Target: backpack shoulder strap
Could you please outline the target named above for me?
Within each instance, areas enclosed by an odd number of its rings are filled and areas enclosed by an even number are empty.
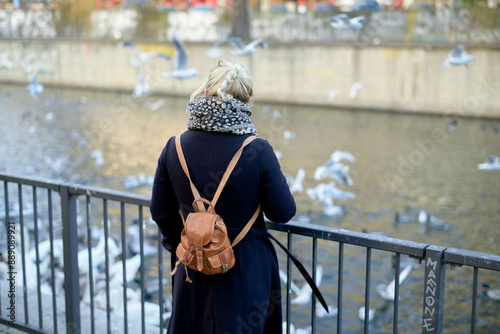
[[[254,140],[258,137],[254,136],[249,136],[249,137],[245,139],[238,151],[235,153],[227,167],[225,172],[219,184],[215,194],[211,202],[214,208],[220,195],[226,183],[240,158],[242,154],[243,149]]]
[[[233,247],[241,241],[248,232],[257,218],[260,212],[261,208],[260,202],[255,212],[251,218],[233,241],[234,242],[230,245]]]
[[[201,197],[198,191],[192,181],[190,177],[189,171],[187,165],[182,149],[180,135],[179,133],[175,138],[175,142],[177,154],[182,168],[189,180],[191,189],[195,200],[201,198]],[[206,211],[204,205],[200,202],[196,202],[197,207],[201,211]]]

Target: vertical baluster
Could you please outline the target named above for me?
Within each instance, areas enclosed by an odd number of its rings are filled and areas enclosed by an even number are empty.
[[[32,188],[33,206],[34,211],[33,215],[34,223],[34,238],[35,246],[36,268],[37,290],[38,305],[39,327],[41,329],[43,329],[43,319],[42,308],[41,285],[40,265],[39,242],[39,234],[37,202],[37,189],[34,185]]]
[[[109,247],[108,240],[109,236],[108,221],[108,214],[107,199],[103,199],[103,212],[104,226],[105,248],[105,272],[106,294],[106,309],[107,329],[107,333],[111,334],[111,318],[110,293],[109,280],[110,282],[109,272],[110,268],[109,255]]]
[[[473,298],[472,303],[471,330],[470,334],[475,334],[476,330],[476,323],[477,303],[478,282],[478,268],[474,266],[473,277]]]
[[[91,220],[90,218],[91,214],[91,198],[87,194],[86,199],[86,214],[87,236],[87,248],[89,261],[88,278],[89,290],[90,298],[91,332],[93,334],[95,333],[95,318],[94,295],[94,290],[93,255],[92,250],[93,246],[92,243],[93,237],[92,239]]]
[[[291,298],[290,294],[291,288],[291,260],[289,256],[287,254],[287,278],[286,291],[287,295],[286,300],[286,321],[287,325],[286,332],[288,334],[290,334],[290,330],[291,326],[290,322],[291,304]],[[292,233],[288,232],[287,235],[287,247],[291,253],[292,249]]]
[[[443,329],[444,300],[445,278],[446,271],[443,261],[444,253],[446,249],[445,247],[431,245],[425,248],[425,254],[424,263],[425,267],[424,284],[423,283],[424,292],[422,320],[422,333],[442,333]]]
[[[54,245],[53,217],[52,204],[52,190],[48,188],[48,217],[49,229],[50,251],[51,256],[50,259],[51,278],[52,300],[53,318],[54,334],[58,334],[58,327],[57,322],[58,324],[56,297],[55,279]]]
[[[369,314],[370,308],[369,310],[370,302],[370,287],[371,265],[371,248],[367,247],[366,262],[366,268],[365,289],[365,312],[364,329],[364,333],[367,334],[369,333]]]
[[[77,196],[70,193],[70,189],[68,186],[60,185],[61,205],[61,213],[63,225],[64,269],[64,286],[65,302],[66,324],[66,333],[76,334],[81,333],[80,304],[79,272],[78,263],[78,251],[77,247],[78,243],[77,218]]]
[[[400,253],[396,253],[395,264],[395,284],[394,301],[393,320],[393,333],[396,334],[398,333],[398,329],[399,307],[399,300],[400,278]]]
[[[24,225],[23,206],[23,202],[22,185],[20,182],[18,185],[19,216],[20,231],[21,237],[21,249],[22,261],[23,283],[24,310],[25,312],[25,324],[29,324],[28,302],[27,285],[26,261],[25,246],[26,241],[25,239],[26,237],[24,233]]]
[[[145,325],[145,305],[144,307],[145,299],[144,289],[145,287],[145,269],[143,264],[144,262],[144,250],[143,239],[144,235],[143,226],[143,210],[142,206],[139,206],[138,211],[139,241],[140,239],[140,252],[141,264],[140,269],[141,291],[141,333],[145,333],[146,330]]]
[[[314,237],[312,240],[313,241],[312,246],[312,269],[313,271],[312,275],[313,281],[317,283],[317,279],[318,281],[316,270],[317,272],[317,238]],[[314,293],[311,293],[312,297],[311,298],[311,324],[312,334],[316,333],[316,297]]]
[[[164,328],[163,319],[163,315],[165,311],[164,308],[163,286],[163,265],[162,250],[163,250],[161,242],[162,238],[157,239],[159,240],[158,245],[158,253],[159,269],[158,273],[159,291],[159,297],[160,319],[160,331],[163,332],[163,326]],[[158,233],[160,233],[160,237],[162,235],[161,234],[158,228]]]
[[[126,237],[125,214],[125,203],[121,201],[120,205],[121,219],[121,227],[122,249],[122,258],[123,280],[123,296],[124,326],[124,333],[127,334],[128,332],[128,327],[127,296],[127,289],[128,283],[126,277],[126,256],[127,252],[126,243]]]
[[[343,295],[342,297],[343,287],[343,274],[344,252],[344,243],[340,242],[339,245],[338,271],[338,290],[337,294],[338,298],[337,305],[337,333],[340,334],[342,333],[342,303]]]
[[[8,182],[4,180],[4,197],[5,217],[5,223],[6,239],[6,245],[9,245],[8,240],[8,233],[9,229],[8,225],[10,220],[9,214],[9,210],[8,191]],[[2,308],[1,301],[1,288],[0,291],[0,315],[2,314],[3,306]],[[11,271],[9,268],[9,272]]]

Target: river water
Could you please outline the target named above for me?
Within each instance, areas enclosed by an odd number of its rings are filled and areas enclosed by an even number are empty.
[[[479,170],[478,165],[491,155],[500,155],[500,120],[459,119],[454,129],[449,128],[449,118],[438,116],[269,104],[255,101],[252,118],[262,138],[266,138],[280,155],[282,171],[295,177],[299,168],[305,169],[304,190],[332,180],[314,180],[316,167],[326,162],[335,150],[349,151],[356,159],[355,163],[346,162],[353,180],[353,186],[337,185],[341,189],[354,193],[355,198],[335,202],[346,211],[342,217],[331,217],[325,214],[322,206],[309,198],[304,191],[294,194],[298,207],[296,219],[309,220],[315,224],[371,233],[378,233],[401,239],[496,254],[500,254],[500,170]],[[185,112],[186,98],[152,96],[138,101],[122,93],[47,88],[36,103],[23,87],[0,85],[0,172],[48,178],[151,195],[150,183],[131,188],[127,182],[143,173],[146,180],[154,174],[158,156],[169,137],[185,130],[188,116]],[[467,268],[447,272],[447,279],[454,283],[448,286],[445,298],[450,311],[445,314],[445,330],[451,333],[465,333],[471,330],[463,314],[469,317],[472,275]],[[364,297],[364,252],[346,246],[345,278],[354,274],[345,296],[343,332],[354,333],[362,331],[363,325],[356,318]],[[423,291],[422,284],[423,268],[416,268],[402,285],[400,333],[419,333]],[[318,258],[324,267],[323,288],[329,304],[336,304],[336,248],[320,241]],[[481,295],[478,305],[478,333],[500,332],[500,303],[489,300]],[[421,209],[445,221],[451,228],[447,231],[424,228],[417,221],[395,224],[395,216],[417,215]],[[371,300],[378,313],[371,324],[372,333],[391,333],[391,309],[374,293]],[[391,255],[373,252],[372,286],[391,281]],[[500,275],[480,274],[480,282],[500,289]],[[335,318],[323,318],[317,323],[322,333],[329,333],[336,324]],[[310,245],[299,238],[296,243],[298,251],[309,252]],[[291,311],[306,315],[309,308],[295,304]],[[308,317],[297,317],[297,327],[305,327]],[[285,138],[284,131],[294,134]]]

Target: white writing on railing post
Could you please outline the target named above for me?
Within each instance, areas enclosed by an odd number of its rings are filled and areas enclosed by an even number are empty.
[[[445,273],[442,259],[445,248],[437,246],[430,246],[426,248],[425,259],[425,275],[424,296],[422,325],[422,333],[442,333],[444,296],[444,285]]]

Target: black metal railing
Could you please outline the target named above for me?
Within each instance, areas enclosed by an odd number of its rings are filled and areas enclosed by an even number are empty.
[[[164,259],[158,230],[154,223],[145,218],[144,210],[149,204],[149,197],[106,189],[0,174],[0,179],[3,183],[3,209],[0,214],[6,236],[1,244],[4,278],[0,283],[0,323],[31,333],[74,333],[119,332],[164,333],[167,320],[171,294],[170,281],[163,278],[164,264],[169,266],[170,258]],[[400,281],[402,256],[407,256],[422,264],[424,273],[418,289],[422,292],[421,311],[417,313],[422,333],[439,333],[443,332],[446,282],[446,266],[462,266],[473,269],[470,318],[470,333],[475,333],[478,319],[477,308],[479,277],[479,270],[497,275],[500,270],[500,256],[397,239],[383,236],[296,222],[277,224],[268,222],[268,228],[275,231],[278,238],[286,238],[288,249],[302,253],[311,240],[310,258],[303,262],[311,268],[313,279],[320,280],[317,274],[322,262],[327,263],[335,277],[330,280],[336,283],[322,285],[336,300],[336,318],[329,320],[328,332],[340,333],[353,316],[350,312],[344,312],[346,285],[352,281],[352,275],[345,279],[347,260],[354,248],[364,261],[357,260],[355,269],[362,272],[363,308],[359,311],[364,333],[369,333],[371,315],[372,271],[379,271],[377,255],[381,252],[390,254],[394,259],[394,284],[385,292],[392,301],[392,332],[397,334],[400,323]],[[294,273],[290,260],[286,264],[284,321],[287,334],[291,332],[293,307],[292,290],[297,293],[292,277]],[[313,334],[319,331],[315,296],[306,290],[311,308],[309,323]],[[297,245],[292,241],[300,239]]]

